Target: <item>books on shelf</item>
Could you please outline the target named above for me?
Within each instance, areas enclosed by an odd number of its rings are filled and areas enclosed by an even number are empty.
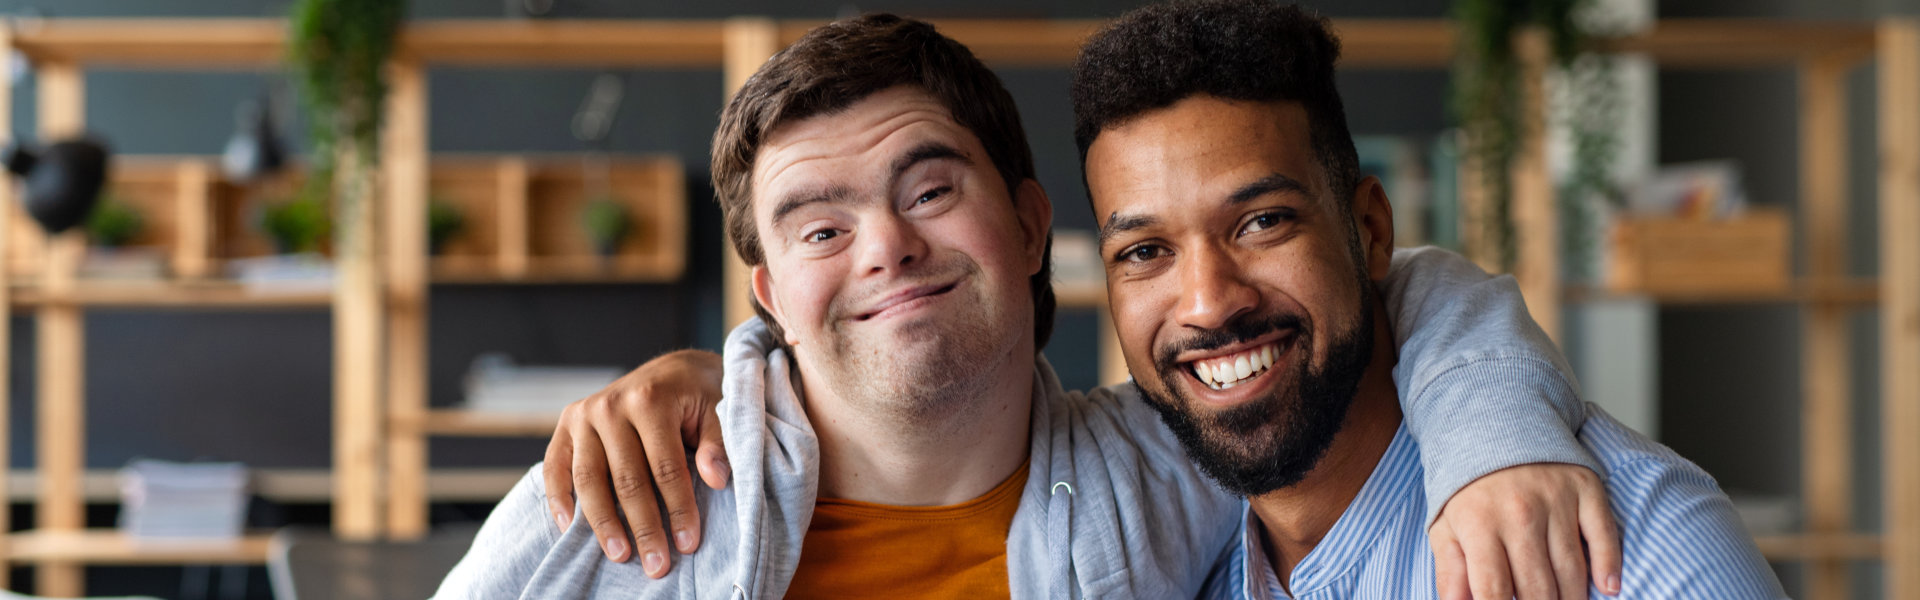
[[[466,377],[466,408],[477,411],[525,414],[540,414],[557,413],[570,403],[600,391],[625,373],[626,369],[618,367],[570,366],[534,366],[516,365],[508,355],[492,353],[483,355],[475,360]]]
[[[242,463],[178,463],[140,458],[121,470],[123,502],[119,526],[130,536],[157,538],[239,538],[244,528],[248,498],[248,472]]]

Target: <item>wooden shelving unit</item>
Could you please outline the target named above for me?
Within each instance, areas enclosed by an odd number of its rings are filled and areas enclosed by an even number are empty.
[[[0,537],[0,557],[37,566],[37,592],[51,596],[81,596],[83,564],[262,563],[268,553],[264,536],[249,536],[229,542],[158,542],[85,527],[83,314],[90,309],[329,309],[335,315],[335,467],[331,478],[336,533],[349,538],[376,537],[388,530],[385,513],[389,431],[388,417],[424,403],[426,285],[432,281],[479,283],[668,281],[683,273],[686,225],[684,169],[675,158],[607,156],[603,179],[581,167],[581,157],[459,157],[437,164],[426,155],[423,59],[457,62],[485,57],[508,63],[545,59],[592,66],[613,57],[672,65],[688,47],[710,46],[696,55],[719,51],[717,23],[707,36],[669,21],[638,27],[581,23],[548,28],[541,24],[490,21],[425,23],[407,28],[394,63],[379,216],[374,222],[338,222],[335,227],[373,227],[387,249],[372,265],[334,261],[337,273],[375,271],[383,286],[301,290],[252,287],[221,278],[229,259],[268,254],[268,244],[248,226],[249,191],[219,180],[211,159],[188,157],[116,157],[112,195],[140,209],[150,226],[137,244],[166,248],[165,279],[97,282],[76,276],[86,245],[77,232],[50,241],[14,208],[0,210],[0,261],[13,283],[0,286],[0,302],[38,314],[39,456],[36,529]],[[278,70],[285,38],[284,22],[258,19],[54,20],[0,34],[0,42],[33,60],[40,87],[39,114],[41,137],[50,138],[83,130],[84,69]],[[615,252],[604,258],[583,243],[575,214],[588,196],[605,192],[625,203],[635,229]],[[429,270],[424,231],[428,191],[442,184],[447,199],[475,212],[468,225],[476,234],[451,245],[453,253]],[[285,177],[253,189],[289,195],[294,183]],[[0,202],[13,207],[11,183],[0,185]],[[0,420],[0,465],[5,462],[5,422]],[[408,489],[431,494],[424,477]],[[10,96],[0,83],[0,111]]]
[[[207,560],[209,555],[131,543],[110,533],[85,530],[82,520],[82,311],[90,307],[335,308],[336,322],[335,525],[344,537],[413,537],[426,533],[427,435],[543,435],[551,419],[427,410],[425,369],[428,285],[434,281],[663,280],[677,275],[684,262],[606,263],[588,260],[528,219],[523,232],[512,225],[510,196],[538,188],[548,173],[564,188],[565,170],[551,171],[539,160],[499,158],[443,167],[428,154],[426,69],[434,65],[720,68],[728,91],[816,22],[742,18],[720,21],[434,21],[407,24],[389,71],[392,86],[383,149],[381,206],[375,226],[385,252],[377,264],[340,267],[379,270],[379,289],[264,299],[216,283],[197,288],[175,280],[147,289],[80,282],[73,275],[84,247],[78,238],[41,239],[10,210],[0,210],[0,265],[33,281],[0,287],[0,302],[38,312],[40,480],[39,529],[0,540],[8,561],[38,563],[41,594],[78,595],[80,563]],[[1920,324],[1920,185],[1920,33],[1920,24],[1899,19],[1878,25],[1700,21],[1663,21],[1653,32],[1614,43],[1615,50],[1646,53],[1667,67],[1793,67],[1802,75],[1806,280],[1789,293],[1765,297],[1666,299],[1678,302],[1801,302],[1807,307],[1807,534],[1758,540],[1769,557],[1812,563],[1815,596],[1844,593],[1843,560],[1882,559],[1892,597],[1920,597]],[[280,21],[248,19],[52,20],[0,36],[36,64],[42,137],[78,131],[84,120],[83,68],[270,70],[278,67],[285,33]],[[1846,444],[1849,401],[1844,315],[1876,299],[1884,325],[1882,378],[1887,524],[1881,537],[1852,533]],[[1876,58],[1880,84],[1882,276],[1878,281],[1845,280],[1845,75],[1868,58]],[[1516,273],[1535,318],[1555,333],[1563,293],[1557,268],[1558,230],[1544,146],[1536,135],[1515,167],[1515,216],[1521,233]],[[221,209],[210,167],[179,162],[148,172],[130,162],[122,174],[144,199],[177,198],[168,263],[179,274],[205,279],[220,271],[219,222],[177,216]],[[1096,21],[945,21],[940,26],[993,65],[1066,67]],[[1452,54],[1454,29],[1440,21],[1342,21],[1344,68],[1446,68]],[[497,208],[489,235],[449,247],[448,257],[429,259],[425,232],[428,197],[455,180],[474,184],[444,194],[459,202]],[[726,249],[727,323],[747,317],[744,271]],[[1079,288],[1060,290],[1063,306],[1101,307],[1104,293]],[[244,563],[264,554],[250,538],[210,556]],[[1107,332],[1106,378],[1125,373]],[[664,246],[684,246],[683,227],[651,238]],[[1541,52],[1528,62],[1538,91]],[[445,174],[462,167],[480,173],[470,178]],[[0,115],[11,96],[0,81]]]

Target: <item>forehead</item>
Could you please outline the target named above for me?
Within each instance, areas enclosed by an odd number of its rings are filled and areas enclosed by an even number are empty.
[[[844,109],[813,116],[779,126],[767,135],[753,167],[751,182],[754,190],[768,190],[812,183],[850,183],[851,178],[867,179],[889,167],[898,154],[926,141],[944,142],[981,161],[978,138],[952,118],[950,111],[931,95],[914,86],[896,86],[870,95]]]
[[[1102,132],[1088,148],[1086,172],[1097,220],[1103,221],[1115,213],[1149,209],[1139,204],[1145,201],[1167,201],[1171,207],[1197,201],[1219,201],[1251,181],[1277,174],[1305,183],[1318,196],[1326,187],[1311,145],[1309,119],[1300,103],[1285,101],[1268,102],[1236,101],[1203,95],[1186,98],[1166,108],[1151,111]]]

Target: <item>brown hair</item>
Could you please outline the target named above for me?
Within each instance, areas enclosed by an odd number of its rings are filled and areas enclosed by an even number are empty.
[[[751,170],[766,135],[783,124],[843,110],[876,92],[904,84],[920,88],[940,102],[957,122],[977,136],[1012,196],[1022,181],[1036,178],[1031,151],[1012,98],[999,79],[963,45],[938,33],[931,24],[890,14],[872,14],[826,24],[807,33],[794,44],[773,56],[737,91],[724,110],[712,144],[711,168],[717,199],[735,251],[748,266],[758,266],[766,261],[752,215]],[[1035,350],[1043,349],[1052,331],[1055,300],[1051,284],[1051,236],[1049,232],[1040,270],[1029,279],[1035,310]],[[764,307],[750,297],[755,311],[783,344],[785,334]]]

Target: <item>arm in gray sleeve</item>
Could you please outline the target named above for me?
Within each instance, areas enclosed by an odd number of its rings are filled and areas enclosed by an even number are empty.
[[[1421,446],[1430,523],[1455,492],[1480,477],[1511,466],[1536,463],[1570,463],[1602,473],[1593,457],[1579,444],[1574,434],[1586,419],[1571,370],[1558,349],[1531,318],[1512,276],[1491,276],[1461,256],[1435,247],[1397,250],[1382,290],[1398,346],[1398,362],[1393,372],[1409,432]]]
[[[552,518],[546,514],[540,466],[536,465],[493,510],[478,533],[468,552],[446,577],[435,595],[436,599],[509,599],[520,598],[548,553],[561,536]]]

